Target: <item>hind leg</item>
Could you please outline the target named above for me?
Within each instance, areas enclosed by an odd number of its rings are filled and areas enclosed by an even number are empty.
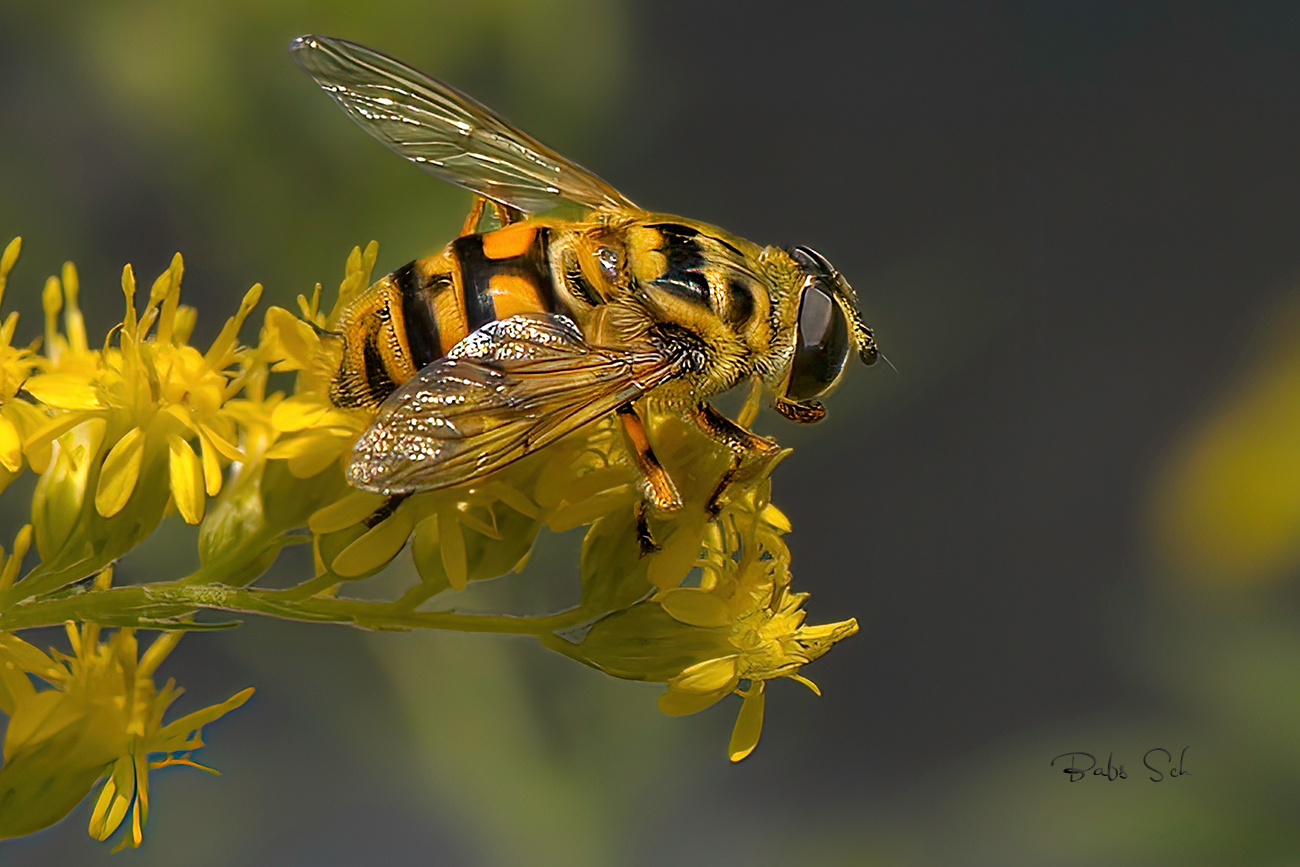
[[[523,220],[526,215],[518,209],[488,199],[482,196],[476,196],[472,207],[464,222],[459,237],[478,233],[485,209],[490,207],[498,224],[498,228],[504,227]]]

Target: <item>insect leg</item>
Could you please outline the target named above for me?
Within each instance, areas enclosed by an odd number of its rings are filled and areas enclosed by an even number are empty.
[[[797,402],[779,399],[775,403],[776,411],[789,420],[800,423],[815,423],[824,418],[826,411],[823,405],[817,401]]]
[[[736,454],[727,470],[723,473],[705,505],[705,511],[712,518],[716,518],[722,511],[721,499],[730,485],[739,476],[742,463],[741,455]]]
[[[642,556],[658,552],[661,548],[654,539],[649,526],[646,503],[642,501],[636,505],[636,534]]]
[[[706,401],[701,401],[694,406],[691,412],[691,418],[706,435],[729,448],[737,456],[752,454],[767,454],[779,448],[775,442],[767,438],[757,435],[728,418],[714,408]]]
[[[738,477],[745,456],[752,454],[768,454],[780,447],[773,441],[757,435],[731,420],[711,406],[707,401],[701,401],[692,408],[691,418],[709,437],[729,448],[733,455],[731,466],[724,472],[706,503],[705,510],[715,518],[721,511],[721,499],[729,485]]]
[[[477,233],[480,221],[485,207],[489,201],[485,197],[476,195],[472,208],[464,223],[461,231],[459,237],[463,237]]]
[[[391,516],[402,502],[409,497],[411,493],[399,493],[391,496],[369,516],[363,522],[367,528],[373,528]]]
[[[624,404],[617,411],[621,422],[633,452],[636,462],[644,481],[643,492],[654,506],[665,511],[674,511],[681,508],[682,502],[679,494],[671,478],[655,456],[653,452],[641,421],[630,404]]]
[[[486,198],[480,195],[475,197],[474,204],[464,222],[459,237],[463,237],[478,233],[480,224],[486,207],[490,207],[498,224],[498,228],[507,226],[523,220],[525,216],[524,212],[516,208]]]
[[[490,202],[491,207],[500,227],[504,227],[523,220],[525,216],[523,211],[508,205],[495,201]]]

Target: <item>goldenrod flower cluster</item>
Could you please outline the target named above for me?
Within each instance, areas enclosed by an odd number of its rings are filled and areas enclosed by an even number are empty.
[[[161,719],[179,689],[154,685],[153,672],[184,631],[214,625],[197,612],[239,612],[384,629],[434,628],[533,635],[545,646],[617,677],[666,684],[659,706],[666,714],[692,714],[734,693],[743,697],[728,753],[737,762],[754,750],[761,729],[766,681],[787,676],[816,690],[801,668],[857,629],[856,621],[806,626],[802,594],[791,591],[786,517],[770,501],[770,474],[784,452],[744,463],[713,514],[704,507],[732,458],[674,410],[648,402],[645,415],[660,458],[680,487],[685,507],[650,521],[660,549],[645,555],[637,539],[638,474],[615,422],[605,419],[473,485],[413,495],[396,504],[348,487],[341,471],[355,439],[370,421],[366,411],[335,408],[327,394],[339,347],[332,331],[343,303],[367,286],[377,250],[373,244],[350,255],[337,300],[327,313],[319,289],[298,299],[297,312],[270,306],[254,346],[239,343],[240,330],[259,302],[261,287],[255,285],[206,351],[189,344],[196,311],[179,303],[183,266],[180,256],[155,280],[141,309],[131,268],[122,273],[124,314],[102,341],[91,344],[78,305],[79,281],[71,264],[44,286],[45,335],[27,346],[15,346],[16,314],[0,324],[0,488],[28,468],[37,476],[30,517],[0,568],[0,709],[10,717],[0,769],[0,837],[29,833],[56,821],[100,784],[89,832],[104,840],[131,817],[121,845],[139,845],[148,809],[147,771],[165,764],[191,763],[198,728],[244,702],[251,690],[166,724]],[[583,528],[580,602],[565,611],[516,616],[457,613],[442,604],[469,584],[524,568],[537,534]],[[113,585],[111,565],[172,514],[197,527],[198,571],[142,585]],[[347,586],[381,570],[407,549],[419,578],[395,599],[350,599]],[[256,586],[283,546],[311,544],[315,573],[287,590]],[[16,635],[19,629],[65,623],[72,653],[39,650]],[[15,239],[0,260],[0,298],[20,245]],[[161,630],[142,655],[135,644],[139,629]],[[756,391],[744,413],[757,412]],[[22,569],[31,548],[37,563]]]

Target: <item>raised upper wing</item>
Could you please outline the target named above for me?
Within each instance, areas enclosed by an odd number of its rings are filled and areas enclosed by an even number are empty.
[[[488,323],[457,345],[450,355],[430,364],[392,393],[356,444],[347,471],[348,482],[361,489],[386,494],[410,493],[468,483],[489,474],[600,417],[685,371],[686,363],[654,349],[618,350],[587,345],[571,319],[556,315],[522,315]]]
[[[539,213],[566,201],[594,209],[635,209],[634,205],[603,180],[520,131],[490,109],[450,85],[427,76],[390,57],[346,40],[310,35],[296,38],[289,46],[295,61],[322,86],[363,129],[424,170],[493,200],[529,213]]]

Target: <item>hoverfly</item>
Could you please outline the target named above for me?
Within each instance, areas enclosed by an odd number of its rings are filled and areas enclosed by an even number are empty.
[[[618,414],[642,477],[644,500],[664,511],[683,505],[672,479],[656,459],[635,406],[645,395],[683,410],[711,437],[729,447],[737,467],[743,456],[776,448],[712,408],[707,399],[755,377],[772,393],[777,411],[796,422],[816,422],[826,413],[819,399],[839,381],[851,350],[869,365],[878,357],[874,336],[859,315],[854,290],[823,256],[807,247],[762,247],[701,222],[643,210],[593,174],[551,150],[464,93],[377,52],[346,40],[307,35],[290,44],[295,61],[367,132],[429,173],[468,189],[478,197],[461,234],[436,255],[415,260],[385,276],[347,303],[338,323],[343,348],[329,394],[338,406],[377,408],[377,415],[355,444],[345,475],[354,487],[392,497],[473,482],[613,411]],[[539,215],[566,203],[585,210],[580,221]],[[492,208],[500,228],[478,232],[484,208]]]

